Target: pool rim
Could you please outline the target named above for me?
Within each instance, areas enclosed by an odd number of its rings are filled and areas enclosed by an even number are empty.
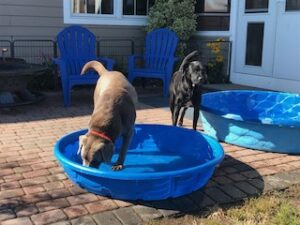
[[[213,114],[221,117],[227,120],[231,120],[240,122],[244,122],[249,123],[258,124],[266,126],[286,127],[289,128],[300,128],[300,124],[291,125],[283,124],[276,124],[264,123],[258,119],[254,120],[249,119],[245,120],[239,120],[235,118],[230,118],[223,116],[226,115],[224,112],[213,109],[203,105],[203,101],[201,101],[200,108],[200,110],[204,112]],[[202,98],[206,95],[211,95],[220,93],[237,92],[251,92],[251,93],[255,92],[266,93],[273,93],[271,94],[278,93],[290,95],[298,95],[300,99],[300,94],[294,93],[285,92],[275,91],[252,90],[227,90],[225,91],[216,91],[202,94]],[[237,116],[241,114],[235,114],[231,113],[231,114]]]
[[[83,166],[70,160],[63,156],[60,150],[60,146],[65,139],[70,136],[77,135],[79,136],[81,133],[85,133],[88,129],[82,129],[71,132],[61,137],[56,143],[54,147],[54,154],[57,160],[58,160],[62,167],[68,167],[77,172],[98,177],[111,179],[126,180],[146,180],[163,179],[178,176],[184,176],[191,173],[197,172],[198,174],[200,170],[206,171],[204,169],[214,169],[216,165],[220,164],[225,157],[225,153],[223,148],[219,142],[214,138],[209,136],[209,135],[186,128],[170,126],[171,125],[155,124],[141,124],[139,123],[134,126],[157,126],[168,127],[178,129],[183,129],[189,132],[197,132],[198,134],[203,136],[211,147],[212,151],[216,154],[213,154],[214,158],[208,161],[197,166],[192,167],[179,170],[172,170],[165,172],[158,172],[136,173],[125,173],[120,175],[120,171],[102,171],[94,168]]]

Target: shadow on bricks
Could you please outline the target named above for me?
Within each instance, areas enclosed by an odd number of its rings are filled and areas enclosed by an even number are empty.
[[[240,202],[250,197],[258,196],[264,192],[265,187],[263,179],[256,170],[248,165],[229,156],[226,156],[222,163],[217,168],[214,174],[206,186],[189,194],[184,196],[157,201],[146,201],[132,202],[133,204],[145,207],[144,209],[153,208],[159,211],[162,216],[168,216],[192,213],[201,211],[213,206],[227,206],[230,204]]]

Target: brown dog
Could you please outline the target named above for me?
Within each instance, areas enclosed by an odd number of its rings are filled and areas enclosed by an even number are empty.
[[[114,142],[120,135],[123,137],[123,141],[117,162],[112,168],[114,170],[122,170],[128,146],[131,140],[133,134],[136,115],[135,105],[137,102],[137,95],[134,87],[130,84],[122,73],[115,71],[107,71],[101,63],[97,61],[89,61],[83,68],[81,74],[83,74],[90,69],[94,69],[101,77],[98,81],[94,93],[94,109],[89,122],[89,129],[88,133],[79,137],[79,152],[81,152],[81,157],[83,161],[83,165],[97,167],[103,162],[110,162],[114,151]]]

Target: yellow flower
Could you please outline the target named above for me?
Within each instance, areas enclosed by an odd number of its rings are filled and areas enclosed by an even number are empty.
[[[216,54],[220,52],[220,48],[216,48],[218,47],[214,48],[213,47],[212,52]]]
[[[218,55],[216,58],[216,62],[223,62],[224,58],[222,55]]]
[[[207,47],[211,47],[211,44],[213,43],[209,42],[207,43]]]

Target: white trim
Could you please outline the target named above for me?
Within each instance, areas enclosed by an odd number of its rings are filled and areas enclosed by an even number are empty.
[[[196,36],[211,37],[227,37],[229,38],[231,36],[230,31],[198,31],[193,34]]]
[[[63,0],[63,4],[64,22],[66,24],[80,24],[103,25],[124,25],[143,26],[147,25],[148,16],[147,18],[147,16],[123,15],[122,12],[123,7],[122,6],[122,1],[118,0],[114,0],[114,14],[112,15],[99,15],[91,14],[93,15],[87,14],[73,14],[72,11],[72,1],[70,0]]]
[[[232,72],[231,75],[230,79],[233,83],[237,84],[250,86],[267,89],[286,92],[296,93],[300,93],[299,87],[300,85],[300,80],[282,79],[273,77],[269,77],[257,75],[247,74]]]

